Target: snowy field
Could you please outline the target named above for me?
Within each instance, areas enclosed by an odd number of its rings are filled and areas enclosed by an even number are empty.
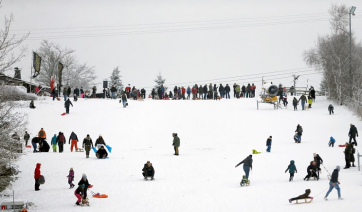
[[[36,205],[29,211],[43,212],[68,211],[203,211],[337,211],[346,210],[350,212],[362,210],[361,195],[362,175],[355,167],[347,170],[341,169],[339,177],[342,196],[345,200],[337,200],[337,191],[333,190],[327,203],[323,198],[329,186],[326,172],[321,165],[322,172],[320,181],[303,181],[307,167],[313,159],[313,153],[317,153],[323,158],[325,166],[331,174],[336,165],[344,166],[344,149],[337,146],[348,141],[349,124],[354,123],[358,129],[362,131],[361,121],[345,108],[335,105],[335,115],[330,116],[327,109],[330,102],[323,97],[318,97],[310,110],[302,111],[300,105],[298,111],[294,112],[290,96],[288,109],[273,110],[272,105],[262,104],[257,111],[255,99],[236,99],[216,101],[153,101],[149,99],[142,101],[129,100],[129,107],[124,109],[118,100],[84,99],[74,102],[69,115],[59,116],[65,111],[63,101],[53,101],[49,98],[35,103],[37,108],[33,111],[26,107],[20,109],[28,115],[28,130],[33,138],[42,127],[46,131],[48,142],[55,133],[63,131],[67,140],[73,130],[79,137],[79,147],[84,137],[89,133],[94,142],[100,133],[113,150],[108,160],[98,160],[92,151],[90,158],[86,160],[85,153],[70,152],[70,144],[65,145],[64,153],[33,153],[29,148],[19,162],[21,171],[19,180],[15,182],[13,188],[16,193],[16,199],[25,199]],[[69,189],[66,177],[71,166],[75,172],[75,185],[80,180],[82,173],[86,173],[90,183],[94,185],[92,191],[107,194],[110,198],[104,199],[90,198],[90,207],[75,206],[74,189]],[[250,175],[251,186],[247,187],[240,187],[239,183],[244,173],[242,166],[234,166],[251,153],[253,148],[263,153],[253,156],[253,169]],[[312,189],[311,196],[315,197],[311,204],[290,204],[287,199],[303,194],[306,188]],[[34,180],[33,176],[36,163],[42,163],[41,172],[46,178],[46,183],[40,186],[41,192],[34,191]],[[156,172],[154,181],[144,181],[141,170],[148,159],[152,162]],[[173,156],[172,135],[175,131],[181,139],[180,156]],[[284,173],[290,160],[294,160],[298,170],[293,182],[289,182],[289,173]],[[304,128],[301,145],[294,143],[293,136],[298,123]],[[266,140],[271,134],[273,138],[271,153],[266,152]],[[335,137],[336,143],[334,148],[328,147],[329,136]],[[360,149],[362,140],[357,137],[359,144],[356,150]]]

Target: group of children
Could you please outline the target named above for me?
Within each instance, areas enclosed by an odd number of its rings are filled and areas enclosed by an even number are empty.
[[[83,174],[82,177],[83,178],[79,181],[77,189],[74,192],[74,194],[77,198],[76,205],[81,205],[81,202],[83,198],[83,202],[88,202],[87,197],[87,190],[90,185],[87,178],[86,174]],[[71,167],[69,173],[67,177],[68,179],[68,183],[70,186],[69,190],[70,189],[72,189],[75,185],[73,184],[74,178],[74,171]]]

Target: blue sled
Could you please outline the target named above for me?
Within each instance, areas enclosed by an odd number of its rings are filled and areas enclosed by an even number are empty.
[[[105,157],[107,158],[103,158],[105,159],[109,159],[109,157]],[[100,159],[104,159],[102,158],[97,158]]]
[[[111,147],[108,145],[106,145],[106,147],[110,154],[112,151],[112,147]]]
[[[92,148],[95,154],[97,151],[95,147],[94,147],[92,147]]]

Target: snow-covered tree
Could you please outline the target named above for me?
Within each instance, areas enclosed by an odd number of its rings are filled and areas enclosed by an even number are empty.
[[[15,132],[19,135],[23,132],[26,121],[24,115],[15,111],[19,103],[14,100],[19,100],[19,95],[15,92],[9,92],[9,86],[4,85],[0,85],[0,191],[3,191],[9,184],[17,179],[16,175],[18,174],[19,170],[16,164],[16,162],[21,156],[23,145],[17,138],[17,136],[13,136]],[[6,70],[13,64],[19,61],[24,55],[27,49],[23,48],[16,48],[27,38],[28,34],[18,39],[15,35],[11,36],[9,34],[11,24],[13,20],[12,14],[9,19],[5,17],[5,24],[3,29],[0,29],[0,73],[2,73]],[[20,50],[16,55],[14,52],[15,50]],[[1,0],[0,1],[0,9],[1,7]]]
[[[121,78],[120,72],[117,66],[113,71],[111,76],[110,77],[110,83],[111,87],[112,85],[116,87],[117,91],[117,97],[120,97],[123,91],[124,86],[123,86]]]
[[[167,86],[166,88],[164,84],[166,80],[166,79],[163,78],[161,74],[160,72],[156,77],[157,78],[153,81],[156,82],[156,86],[154,87],[157,92],[157,89],[163,85],[165,93],[167,90]]]

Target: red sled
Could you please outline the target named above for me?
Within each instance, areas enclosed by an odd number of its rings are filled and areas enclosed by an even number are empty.
[[[344,145],[339,145],[339,147],[346,147],[345,143]]]
[[[67,115],[66,114],[66,113],[62,113],[61,116]]]
[[[59,97],[55,98],[59,101],[60,101],[60,98]]]
[[[89,185],[88,188],[92,188],[93,186],[94,185]]]
[[[26,148],[32,148],[32,146],[31,145],[27,145]]]

